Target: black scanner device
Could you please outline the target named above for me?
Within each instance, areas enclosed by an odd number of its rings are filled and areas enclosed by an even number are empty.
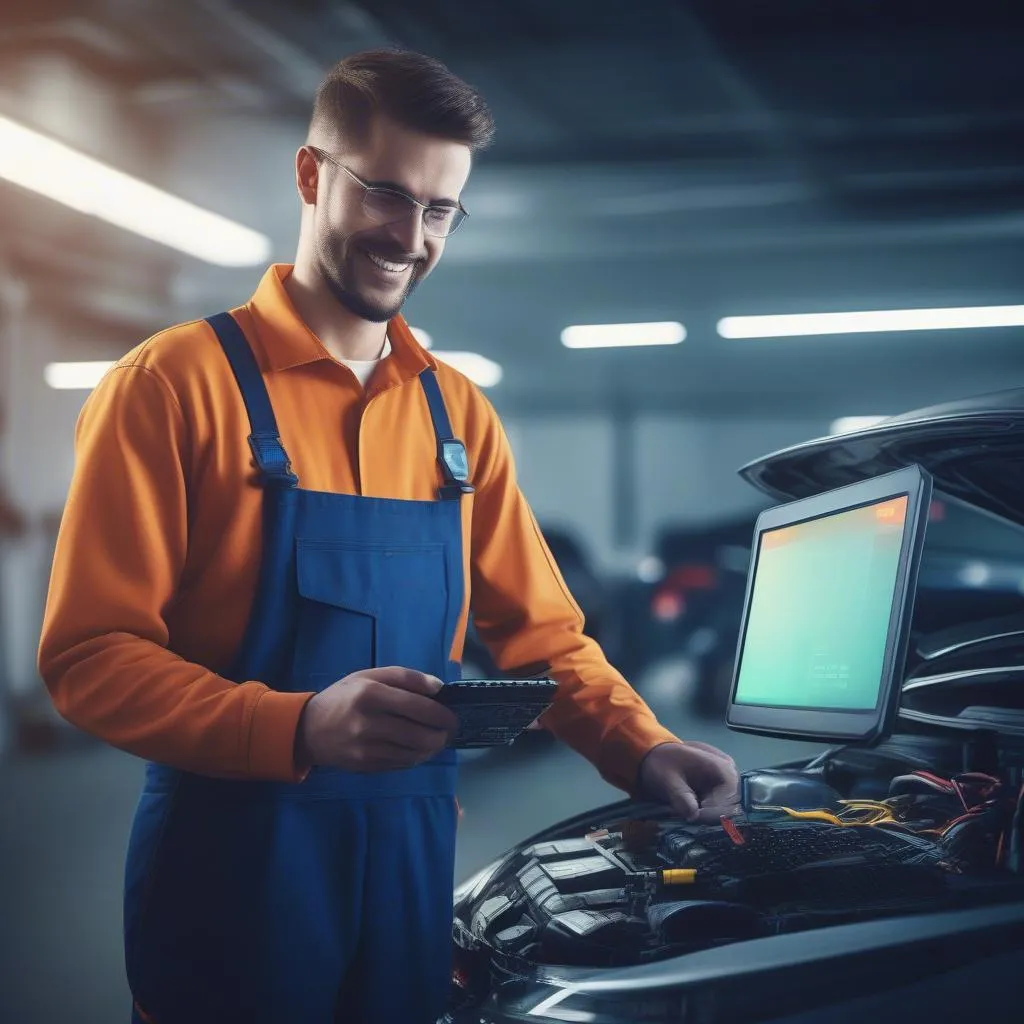
[[[445,684],[433,698],[454,711],[459,721],[457,732],[449,746],[458,749],[470,749],[510,744],[538,718],[553,702],[557,689],[557,682],[546,678],[524,679],[464,679]]]

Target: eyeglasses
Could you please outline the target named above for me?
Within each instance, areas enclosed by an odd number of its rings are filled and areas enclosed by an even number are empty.
[[[338,167],[363,189],[362,209],[370,219],[382,224],[387,224],[405,221],[416,211],[420,211],[425,234],[435,237],[443,238],[452,234],[462,225],[469,213],[460,204],[456,206],[423,204],[406,193],[394,189],[370,185],[330,154],[318,148],[310,146],[312,152]]]

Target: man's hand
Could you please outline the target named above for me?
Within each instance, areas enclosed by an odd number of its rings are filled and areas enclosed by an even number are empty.
[[[640,774],[641,796],[669,804],[684,820],[714,820],[735,810],[739,803],[739,772],[732,758],[713,746],[697,742],[661,744],[650,751],[641,763]]]
[[[454,713],[430,698],[444,685],[435,677],[400,667],[370,669],[351,674],[314,696],[305,706],[296,735],[296,765],[302,771],[315,765],[335,767],[356,772],[378,772],[410,767],[427,760],[442,750],[457,729],[458,721]]]

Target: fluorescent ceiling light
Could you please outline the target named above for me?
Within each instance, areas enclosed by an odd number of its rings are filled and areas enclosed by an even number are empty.
[[[44,380],[49,387],[60,390],[91,390],[97,386],[104,375],[115,363],[109,361],[88,362],[60,362],[48,364],[44,370]],[[477,353],[458,351],[432,353],[435,357],[460,371],[480,387],[489,388],[497,385],[503,377],[502,367],[497,363]]]
[[[872,427],[885,420],[887,416],[876,415],[874,416],[851,416],[841,417],[835,420],[830,424],[829,433],[833,435],[848,433]]]
[[[411,332],[419,343],[424,349],[430,349],[432,345],[432,338],[430,334],[421,328],[415,327],[410,327]]]
[[[718,321],[718,334],[724,338],[760,338],[816,335],[1005,327],[1024,326],[1024,305],[1003,306],[890,310],[817,314],[795,314],[727,317]]]
[[[477,353],[462,351],[437,351],[432,353],[436,359],[449,365],[458,370],[480,387],[485,388],[496,386],[501,380],[503,376],[502,367],[497,363]]]
[[[115,364],[109,361],[96,361],[92,362],[60,362],[48,364],[44,370],[44,379],[47,385],[57,390],[91,390],[96,387],[104,375]]]
[[[686,331],[684,325],[678,322],[652,322],[642,323],[576,325],[565,328],[561,333],[562,345],[571,349],[630,347],[675,345],[686,339]]]
[[[172,195],[79,152],[55,140],[0,116],[0,177],[80,211],[213,264],[224,266],[249,266],[267,262],[271,252],[271,241],[263,234]]]

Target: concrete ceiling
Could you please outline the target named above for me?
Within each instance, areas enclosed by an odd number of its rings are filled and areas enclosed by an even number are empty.
[[[577,410],[606,404],[727,414],[890,412],[1024,380],[1024,331],[727,342],[715,336],[717,317],[739,313],[1024,302],[1024,14],[1018,5],[979,2],[955,10],[907,0],[837,5],[804,0],[718,0],[562,3],[528,0],[490,5],[431,0],[355,3],[200,0],[140,4],[126,0],[8,0],[0,19],[0,110],[178,194],[259,229],[272,239],[274,260],[292,258],[298,211],[290,173],[316,83],[332,61],[359,49],[397,43],[436,54],[482,90],[497,116],[497,143],[479,162],[464,199],[473,214],[408,312],[446,348],[475,349],[503,364],[507,377],[492,394],[500,409]],[[73,323],[86,317],[109,336],[113,356],[167,322],[205,314],[245,298],[260,271],[219,269],[154,245],[0,183],[0,259],[32,286],[33,301]],[[560,348],[558,333],[568,323],[682,318],[690,337],[671,351],[570,352]]]

